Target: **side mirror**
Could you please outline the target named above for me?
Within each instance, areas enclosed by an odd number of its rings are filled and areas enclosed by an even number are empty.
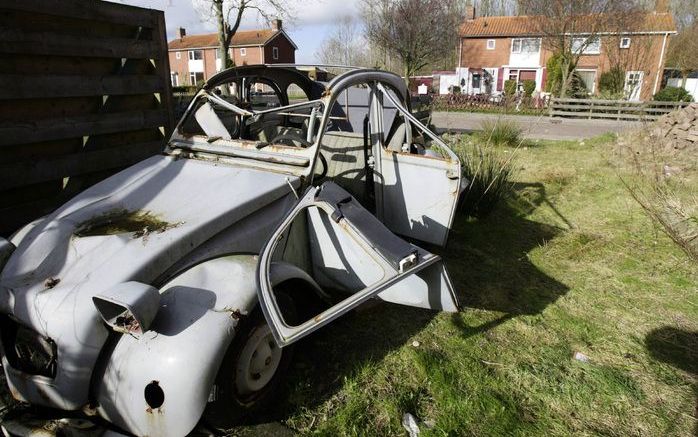
[[[159,308],[160,295],[157,289],[149,285],[137,282],[125,282],[92,297],[94,305],[107,325],[115,331],[130,334],[141,334],[148,330],[156,315]]]
[[[0,237],[0,272],[2,270],[12,254],[16,248],[13,244],[4,238]]]

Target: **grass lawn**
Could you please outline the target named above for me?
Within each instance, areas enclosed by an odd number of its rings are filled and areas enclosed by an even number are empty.
[[[381,303],[351,313],[300,344],[287,386],[280,394],[280,406],[271,415],[302,434],[335,435],[406,435],[400,420],[407,411],[419,418],[422,435],[644,435],[648,436],[695,435],[698,431],[696,416],[698,361],[698,268],[651,223],[626,192],[605,157],[610,154],[610,137],[585,142],[540,142],[519,150],[516,196],[482,222],[458,217],[447,249],[433,249],[444,257],[464,308],[460,314],[437,313]],[[573,359],[575,351],[588,355],[588,363]]]

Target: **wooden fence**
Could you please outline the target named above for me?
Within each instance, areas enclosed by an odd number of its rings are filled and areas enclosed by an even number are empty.
[[[691,102],[668,102],[656,101],[638,102],[614,100],[581,99],[563,98],[552,98],[550,105],[550,117],[562,117],[596,119],[630,120],[645,121],[653,121],[665,114],[689,105]]]
[[[0,132],[0,235],[6,235],[24,223],[47,213],[78,192],[121,169],[160,151],[173,125],[171,92],[164,16],[163,12],[93,0],[0,0]]]

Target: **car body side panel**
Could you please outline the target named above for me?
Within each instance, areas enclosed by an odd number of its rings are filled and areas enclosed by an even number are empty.
[[[116,425],[137,435],[158,436],[186,435],[197,424],[204,410],[216,376],[226,350],[235,335],[235,328],[257,305],[255,275],[258,255],[231,255],[206,261],[191,268],[167,283],[162,289],[160,308],[150,330],[140,336],[122,335],[115,339],[116,343],[99,378],[98,401],[100,415]],[[293,266],[280,266],[273,279],[274,284],[293,278],[308,280],[307,275]],[[164,394],[164,401],[160,407],[154,408],[146,402],[145,389],[149,384],[157,384]]]

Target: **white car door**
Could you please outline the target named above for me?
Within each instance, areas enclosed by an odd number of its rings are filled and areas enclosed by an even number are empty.
[[[347,192],[331,181],[319,187],[311,187],[274,232],[262,250],[257,270],[258,296],[262,310],[278,344],[283,347],[318,329],[371,298],[376,297],[388,301],[412,306],[456,312],[458,305],[449,277],[441,258],[397,237]],[[285,320],[278,303],[271,279],[273,270],[284,263],[289,263],[304,270],[326,294],[340,297],[334,305],[311,318],[294,325]]]
[[[400,235],[445,247],[448,237],[448,232],[452,226],[461,189],[462,172],[459,159],[442,140],[431,132],[398,103],[392,93],[383,90],[383,96],[399,109],[399,120],[405,121],[392,135],[388,144],[373,153],[377,155],[375,172],[377,209],[378,215],[388,228]],[[433,142],[432,149],[438,149],[438,153],[434,153],[430,150],[423,153],[415,153],[411,149],[413,127]]]

